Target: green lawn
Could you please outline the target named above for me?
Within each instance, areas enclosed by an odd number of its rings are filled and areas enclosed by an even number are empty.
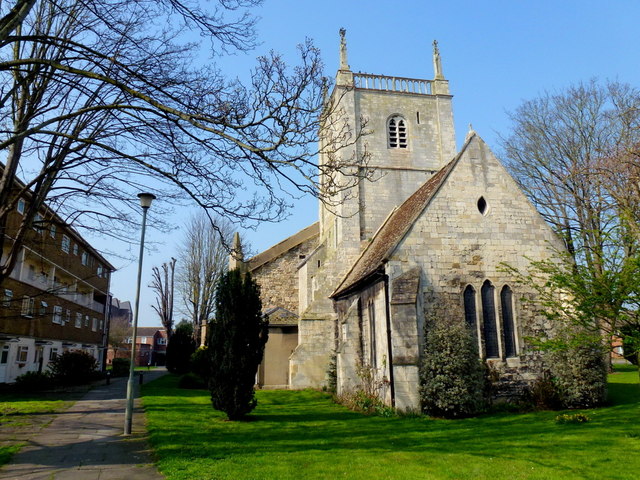
[[[628,367],[622,367],[623,372],[610,376],[611,407],[585,411],[591,418],[589,423],[557,425],[553,420],[559,412],[540,412],[524,414],[493,414],[471,419],[453,421],[424,418],[394,418],[366,417],[334,404],[327,395],[314,391],[258,391],[259,404],[248,422],[229,422],[211,408],[207,392],[176,389],[177,377],[166,376],[143,387],[144,401],[149,423],[150,440],[156,452],[160,471],[170,479],[368,479],[533,479],[608,478],[637,479],[640,471],[640,389],[636,372]]]

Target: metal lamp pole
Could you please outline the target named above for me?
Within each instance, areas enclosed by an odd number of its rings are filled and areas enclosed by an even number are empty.
[[[138,268],[137,283],[137,288],[135,300],[135,310],[133,323],[132,344],[130,360],[129,375],[127,386],[127,397],[124,428],[124,435],[130,435],[132,428],[132,422],[134,398],[134,371],[137,328],[139,309],[140,290],[145,236],[147,211],[150,207],[152,202],[156,197],[152,194],[148,193],[140,193],[138,195],[143,212]]]

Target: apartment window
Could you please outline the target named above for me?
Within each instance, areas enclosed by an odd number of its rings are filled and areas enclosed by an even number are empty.
[[[104,331],[104,320],[102,319],[100,319],[99,329],[100,331]]]
[[[157,339],[157,344],[160,345],[166,345],[166,338],[162,337],[161,337]]]
[[[70,238],[66,235],[63,234],[62,236],[61,247],[62,251],[66,252],[64,253],[69,253],[70,251],[70,244],[71,246]]]
[[[63,322],[62,316],[63,310],[61,306],[57,305],[53,307],[53,315],[52,319],[53,323],[58,324],[62,324]]]
[[[85,315],[85,321],[84,325],[85,327],[89,327],[89,316],[87,315]]]
[[[34,216],[34,217],[32,225],[33,229],[37,232],[41,234],[42,233],[44,228],[43,225],[43,219],[41,215],[37,213]]]
[[[48,305],[45,301],[41,301],[40,304],[39,314],[42,315],[46,315],[46,310],[47,312]]]
[[[25,211],[26,205],[26,203],[24,199],[20,198],[17,203],[17,212],[23,215]]]
[[[11,302],[13,297],[13,293],[12,290],[8,289],[4,289],[2,302],[2,306],[7,308],[11,306]]]
[[[75,323],[75,327],[77,328],[81,328],[82,326],[82,314],[77,312],[76,311]]]
[[[100,265],[98,265],[97,270],[97,276],[101,278],[102,278],[103,274],[103,267]]]
[[[82,252],[81,259],[82,266],[83,265],[87,265],[88,263],[88,256],[87,252]]]
[[[19,363],[26,363],[28,359],[28,346],[18,346],[16,357],[16,362]]]
[[[397,115],[390,118],[388,122],[388,144],[389,148],[400,148],[407,149],[407,130],[406,123],[403,117]]]
[[[56,234],[56,225],[51,224],[49,232],[51,238],[55,238]]]
[[[52,361],[56,359],[58,355],[58,348],[51,348],[49,354],[49,361]]]
[[[97,318],[93,317],[92,320],[92,331],[97,331],[98,323],[98,322]]]
[[[22,304],[21,315],[27,317],[32,317],[34,313],[34,310],[35,302],[34,298],[28,296],[24,296],[23,299]]]
[[[70,323],[71,319],[71,311],[72,310],[68,309],[66,311],[66,316],[65,321],[66,323]]]
[[[79,245],[75,244],[73,246],[73,253],[74,255],[78,255],[78,246]]]
[[[9,354],[9,350],[10,346],[8,345],[3,345],[2,349],[0,352],[0,364],[7,364],[8,362]]]

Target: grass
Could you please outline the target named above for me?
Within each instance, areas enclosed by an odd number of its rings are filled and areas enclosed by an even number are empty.
[[[157,456],[159,469],[169,479],[252,479],[396,479],[566,479],[637,478],[640,470],[640,390],[636,371],[630,367],[622,367],[620,372],[610,376],[610,396],[612,405],[602,409],[582,411],[592,419],[586,423],[558,424],[554,421],[559,412],[538,412],[523,414],[496,413],[471,419],[451,421],[426,418],[387,418],[362,416],[333,403],[328,395],[314,391],[258,391],[257,396],[259,403],[249,422],[227,422],[222,415],[211,408],[208,392],[200,390],[179,390],[176,376],[166,376],[143,387],[144,403],[147,414],[151,442]]]
[[[49,423],[52,418],[51,414],[65,410],[71,406],[78,397],[78,393],[34,394],[9,394],[4,392],[0,398],[0,466],[8,463],[13,455],[25,444],[25,440],[41,427]]]

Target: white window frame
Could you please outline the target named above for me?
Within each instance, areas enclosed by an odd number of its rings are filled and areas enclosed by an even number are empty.
[[[40,309],[39,314],[42,315],[46,315],[46,311],[48,307],[48,303],[44,301],[41,301],[40,304]]]
[[[16,352],[16,362],[14,363],[22,364],[27,363],[29,354],[29,347],[26,345],[19,345]]]
[[[19,214],[24,215],[24,214],[26,207],[26,202],[23,198],[19,198],[17,202],[17,204],[16,208]]]
[[[35,305],[35,298],[25,295],[23,296],[21,312],[21,316],[29,318],[33,317]]]
[[[50,362],[56,359],[58,355],[58,348],[56,347],[52,347],[49,352],[49,360]]]
[[[97,332],[98,321],[96,317],[93,317],[92,320],[92,326],[91,330],[95,332],[96,330]]]
[[[62,236],[61,245],[62,252],[69,253],[71,249],[71,238],[64,234]]]
[[[75,328],[81,328],[82,326],[82,313],[78,312],[76,312],[75,324]]]
[[[71,310],[67,308],[66,313],[65,323],[70,323],[71,319]]]
[[[51,224],[50,227],[49,234],[51,238],[55,238],[56,234],[56,226],[55,224]]]
[[[88,253],[85,251],[83,251],[81,255],[81,264],[86,266],[87,264],[88,266]]]
[[[63,309],[60,305],[55,305],[53,308],[52,322],[55,324],[63,324],[62,313],[63,313]]]
[[[73,244],[73,249],[72,247],[73,253],[73,254],[77,256],[78,254],[78,244]]]

